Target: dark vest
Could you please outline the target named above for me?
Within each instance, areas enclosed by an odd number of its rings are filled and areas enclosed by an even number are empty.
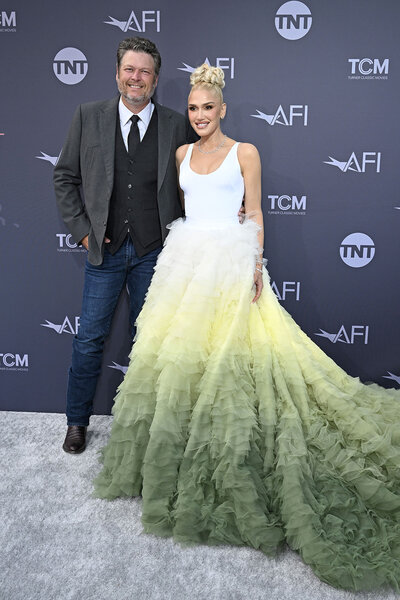
[[[129,157],[122,137],[118,114],[116,128],[115,147],[114,184],[110,204],[107,224],[106,235],[112,242],[105,246],[112,255],[120,248],[128,233],[133,241],[137,255],[140,257],[162,245],[162,241],[157,200],[158,146],[158,122],[155,108],[146,132],[133,157]]]

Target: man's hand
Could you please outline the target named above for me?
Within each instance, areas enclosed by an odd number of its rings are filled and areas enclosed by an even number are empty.
[[[87,251],[89,250],[88,235],[86,235],[81,241],[80,243]],[[110,243],[111,240],[105,236],[104,241],[106,244]]]
[[[89,250],[88,241],[88,235],[87,235],[80,241],[82,242],[80,242],[83,247],[84,245],[84,247],[87,251]]]

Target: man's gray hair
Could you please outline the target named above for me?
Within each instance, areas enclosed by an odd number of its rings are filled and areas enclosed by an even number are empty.
[[[118,47],[117,54],[117,63],[118,71],[120,66],[122,59],[124,55],[127,51],[131,50],[135,52],[141,52],[149,54],[153,57],[155,69],[155,75],[158,76],[160,71],[161,63],[161,57],[159,52],[155,44],[149,40],[145,38],[135,37],[131,37],[125,39],[121,41]]]

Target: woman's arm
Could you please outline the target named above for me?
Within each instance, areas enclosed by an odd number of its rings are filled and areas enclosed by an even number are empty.
[[[258,233],[259,251],[259,255],[256,261],[254,277],[254,281],[256,288],[256,294],[251,302],[256,302],[260,296],[263,287],[262,274],[264,234],[263,221],[263,216],[261,206],[261,163],[258,151],[254,145],[246,143],[240,143],[238,150],[238,157],[244,181],[245,189],[244,202],[246,215],[257,223],[260,228]]]
[[[179,147],[176,151],[175,157],[176,163],[177,173],[178,185],[178,189],[182,207],[183,212],[185,208],[184,203],[184,195],[182,190],[179,185],[180,166],[185,156],[189,146],[189,144],[185,144],[185,145]]]

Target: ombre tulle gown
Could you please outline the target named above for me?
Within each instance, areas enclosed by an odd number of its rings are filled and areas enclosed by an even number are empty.
[[[399,590],[400,574],[400,391],[360,383],[359,379],[350,377],[313,343],[278,302],[264,270],[264,289],[258,303],[252,304],[255,261],[258,252],[257,225],[250,219],[239,225],[237,214],[245,191],[235,144],[220,167],[208,175],[197,174],[190,168],[191,145],[181,166],[180,184],[185,194],[186,220],[175,220],[159,259],[138,324],[138,331],[127,373],[117,392],[111,437],[103,452],[103,469],[95,481],[95,494],[105,499],[142,495],[142,520],[145,531],[186,543],[247,545],[272,555],[286,543],[300,554],[322,580],[336,587],[359,590],[388,584]]]

